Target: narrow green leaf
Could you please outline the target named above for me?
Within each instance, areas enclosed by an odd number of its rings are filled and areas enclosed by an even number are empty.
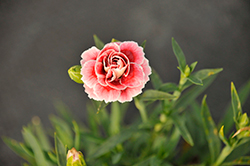
[[[184,54],[178,43],[176,42],[174,38],[172,38],[172,43],[173,51],[178,61],[179,67],[182,73],[185,73],[186,61]]]
[[[178,90],[178,86],[174,83],[165,83],[161,85],[158,90],[160,91],[167,92],[173,92],[177,90]]]
[[[58,138],[56,133],[54,133],[55,149],[57,158],[57,162],[58,166],[66,166],[66,149],[64,145],[60,139]]]
[[[195,77],[200,80],[202,81],[209,77],[213,75],[215,75],[222,71],[224,69],[220,68],[216,68],[218,69],[203,69],[196,72],[195,72],[188,77]],[[184,85],[182,89],[183,90],[187,88],[192,85],[193,81],[192,83],[189,79],[189,81],[187,81]]]
[[[7,146],[19,156],[26,160],[33,165],[35,165],[35,160],[32,156],[31,158],[30,155],[26,153],[19,143],[17,141],[10,138],[4,137],[2,137],[2,139]]]
[[[71,124],[74,118],[75,120],[75,118],[72,114],[70,109],[69,108],[65,103],[60,100],[55,100],[53,103],[55,109],[58,115],[69,124]]]
[[[42,166],[46,165],[50,166],[51,165],[46,159],[44,155],[43,151],[36,138],[31,132],[31,131],[24,127],[22,133],[24,138],[25,137],[27,141],[28,139],[29,144],[32,149],[34,153],[34,157],[36,161],[36,163],[38,166]]]
[[[80,73],[81,71],[81,66],[80,65],[76,65],[71,67],[68,69],[68,74],[70,78],[74,81],[79,84],[83,84],[83,81],[81,80],[82,76]]]
[[[182,117],[176,114],[171,114],[170,117],[173,121],[175,126],[179,131],[184,140],[190,145],[193,146],[194,144],[193,140],[190,133],[189,132],[187,128],[186,129],[185,121],[184,117]]]
[[[80,130],[78,124],[77,125],[76,121],[71,122],[73,123],[75,135],[74,144],[75,149],[79,150],[80,148]]]
[[[161,161],[162,160],[158,159],[154,154],[153,156],[151,156],[147,158],[142,161],[140,161],[137,163],[132,166],[156,166],[160,165]]]
[[[156,90],[147,90],[142,94],[141,99],[142,100],[146,101],[155,100],[160,100],[173,99],[177,97],[173,95],[168,93]]]
[[[123,131],[118,134],[108,138],[107,140],[96,149],[94,151],[89,157],[89,159],[94,159],[99,157],[109,152],[114,148],[115,148],[117,144],[121,144],[122,143],[131,137],[133,133],[137,132],[138,130],[131,128],[133,129],[128,129]]]
[[[203,85],[202,80],[196,76],[195,75],[191,75],[187,77],[188,80],[194,84],[199,85]]]
[[[52,162],[57,163],[57,158],[55,154],[51,152],[49,152],[47,153],[49,157]]]
[[[153,69],[152,70],[152,74],[150,75],[152,86],[153,84],[154,89],[159,89],[160,87],[163,83],[160,77],[157,72]]]
[[[163,157],[167,157],[171,154],[174,153],[174,149],[175,150],[178,143],[180,139],[180,133],[178,128],[175,128],[172,133],[169,140],[167,142],[166,146],[164,147],[165,151],[165,156]]]
[[[104,44],[97,36],[98,35],[93,35],[94,41],[97,48],[101,50],[102,48],[103,50]]]
[[[220,152],[220,148],[221,146],[220,141],[218,136],[218,132],[215,124],[212,118],[208,107],[206,101],[206,97],[205,95],[202,101],[201,116],[202,114],[203,125],[208,143],[210,154],[211,159],[211,163],[214,163],[217,157],[219,156]]]
[[[227,107],[225,114],[223,118],[219,124],[219,126],[224,125],[225,127],[225,133],[227,134],[230,130],[232,127],[234,123],[234,117],[233,119],[234,114],[231,102],[230,103]],[[246,101],[250,93],[250,79],[244,86],[240,88],[239,93],[239,98],[242,104],[244,104]]]
[[[120,125],[121,115],[121,111],[119,105],[119,103],[117,102],[113,102],[111,105],[111,111],[110,120],[110,124],[109,131],[110,135],[115,135],[119,133],[120,131]]]
[[[47,135],[46,135],[42,125],[39,117],[36,116],[32,118],[32,122],[34,126],[36,135],[37,135],[40,145],[41,143],[41,148],[45,151],[49,151],[51,149],[51,145],[48,139]]]
[[[193,62],[190,66],[190,72],[193,72],[198,62],[196,61],[197,62]]]
[[[234,85],[232,81],[231,86],[231,98],[232,106],[234,114],[234,120],[237,126],[237,127],[239,127],[238,124],[238,119],[241,114],[242,116],[242,111],[241,104],[238,94]],[[238,128],[236,128],[238,129],[240,128]]]
[[[224,134],[224,126],[222,126],[219,132],[219,137],[223,142],[225,145],[230,146],[231,146]]]
[[[71,126],[66,122],[60,118],[53,115],[52,114],[49,118],[53,126],[54,127],[57,134],[57,135],[63,143],[63,144],[69,146],[67,147],[72,148],[74,144],[73,143],[73,133],[71,129]]]
[[[34,158],[34,154],[31,148],[29,147],[28,147],[22,143],[19,143],[20,145],[23,149],[30,157]]]

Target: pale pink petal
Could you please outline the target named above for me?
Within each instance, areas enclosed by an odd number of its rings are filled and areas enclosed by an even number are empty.
[[[97,82],[97,77],[95,71],[95,65],[96,61],[95,60],[91,60],[86,62],[85,62],[81,69],[81,72],[82,78],[81,78],[84,83],[85,84],[86,84],[90,87],[92,88]]]
[[[119,97],[121,92],[120,90],[116,90],[112,88],[111,88],[108,86],[103,86],[100,84],[96,84],[94,87],[94,94],[96,94],[96,96],[97,96],[99,100],[103,100],[107,103],[110,102],[117,101]]]
[[[86,84],[83,85],[85,89],[85,91],[88,95],[89,98],[92,99],[96,100],[101,101],[94,93],[94,92],[93,88],[88,87]]]
[[[121,84],[122,84],[128,87],[136,87],[142,84],[143,82],[144,84],[144,75],[142,67],[134,63],[130,63],[130,71],[127,77],[123,76],[122,76],[121,80]]]
[[[120,52],[124,53],[128,58],[130,62],[133,62],[138,64],[142,64],[144,59],[144,55],[143,48],[136,43],[136,42],[131,41],[127,41],[120,44]]]
[[[108,50],[113,50],[117,52],[119,52],[120,51],[119,46],[117,43],[109,43],[107,44],[106,44],[102,50],[101,49],[100,55],[104,52]]]
[[[145,58],[142,65],[141,65],[143,69],[143,71],[145,75],[144,74],[144,78],[145,84],[148,80],[149,82],[149,76],[152,72],[151,71],[151,67],[149,65],[149,61]]]
[[[134,97],[142,93],[142,88],[144,88],[144,84],[141,85],[137,87],[131,88],[126,88],[126,89],[121,91],[121,94],[118,100],[118,101],[122,103],[125,102],[132,101],[133,97]]]
[[[93,46],[94,47],[92,47],[89,49],[85,51],[81,54],[81,58],[82,58],[81,62],[82,66],[86,61],[92,60],[96,60],[97,57],[100,52],[100,50]]]

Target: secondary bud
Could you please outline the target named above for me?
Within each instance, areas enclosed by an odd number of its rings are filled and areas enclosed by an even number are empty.
[[[72,150],[68,150],[67,157],[67,166],[87,166],[83,157],[83,154],[79,151],[78,151],[74,148],[70,149]]]

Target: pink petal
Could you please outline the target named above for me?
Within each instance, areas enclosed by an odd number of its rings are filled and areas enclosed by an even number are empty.
[[[126,88],[126,89],[121,91],[121,94],[118,100],[118,101],[122,103],[125,102],[132,101],[133,97],[134,97],[140,94],[141,92],[142,94],[142,88],[144,88],[144,84],[141,85],[137,87],[131,88]]]
[[[121,92],[118,90],[114,90],[116,89],[111,88],[108,86],[103,86],[100,84],[96,84],[94,87],[94,92],[98,98],[100,100],[104,100],[106,103],[114,101],[117,101],[119,97]]]
[[[121,81],[120,80],[116,80],[114,81],[110,81],[112,82],[106,81],[107,85],[114,89],[119,90],[123,90],[127,87],[119,82]]]
[[[91,88],[85,84],[83,85],[85,89],[85,91],[88,95],[89,98],[92,99],[100,101],[102,101],[94,94],[94,90],[95,89]]]
[[[138,64],[142,64],[144,59],[144,55],[143,48],[140,46],[135,42],[132,41],[129,41],[121,43],[120,48],[120,52],[124,53],[128,58],[130,62],[133,62]]]
[[[106,44],[102,50],[101,49],[100,55],[104,52],[108,50],[113,50],[117,52],[119,52],[120,51],[119,46],[117,43],[109,43],[107,44]]]
[[[128,87],[136,87],[142,84],[144,84],[144,75],[142,67],[137,64],[133,63],[130,63],[130,71],[127,77],[126,76],[122,76],[121,81],[122,84]]]
[[[144,74],[144,78],[145,84],[148,80],[149,82],[149,76],[152,72],[151,71],[151,67],[149,65],[149,61],[145,58],[142,65],[141,65],[143,69],[143,71],[145,75]]]
[[[102,62],[96,62],[95,67],[95,72],[97,76],[98,82],[104,86],[106,86],[106,81],[105,83],[106,75],[106,71],[105,73],[104,68]]]
[[[92,60],[96,60],[97,57],[100,52],[100,50],[93,46],[94,47],[92,47],[89,49],[85,51],[81,54],[82,59],[81,62],[82,66],[86,61]]]
[[[95,71],[95,65],[96,61],[95,60],[92,60],[85,62],[81,69],[81,72],[82,78],[81,78],[84,83],[85,84],[89,86],[91,89],[97,82],[97,77]]]

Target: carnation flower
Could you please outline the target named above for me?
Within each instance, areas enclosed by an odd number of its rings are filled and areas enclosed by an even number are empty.
[[[85,91],[88,95],[88,97],[100,101],[104,100],[106,103],[116,101],[122,102],[131,101],[133,97],[134,97],[141,93],[147,81],[149,81],[149,76],[151,73],[151,69],[149,65],[148,61],[144,56],[143,48],[135,42],[131,41],[126,41],[124,42],[115,42],[106,44],[102,50],[100,50],[95,47],[94,46],[87,50],[82,53],[81,68],[82,81],[84,82]]]

